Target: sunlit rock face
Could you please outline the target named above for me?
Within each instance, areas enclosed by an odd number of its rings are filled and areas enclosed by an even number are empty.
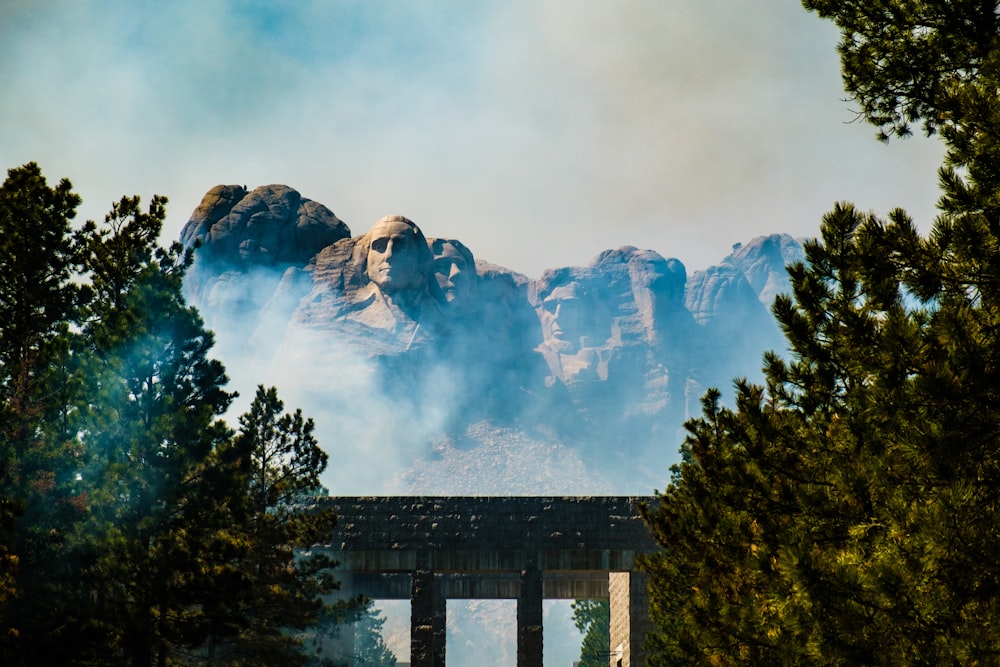
[[[322,250],[307,270],[311,278],[311,289],[302,299],[294,314],[295,324],[310,330],[335,334],[368,356],[394,355],[421,348],[438,338],[443,321],[442,303],[432,290],[429,278],[433,258],[425,236],[417,225],[403,216],[389,216],[376,222],[367,233],[359,237],[345,239]]]
[[[284,270],[301,268],[320,250],[340,239],[351,236],[348,227],[323,205],[303,197],[296,190],[284,185],[260,186],[251,191],[239,185],[219,185],[208,191],[181,232],[181,242],[188,247],[198,246],[195,263],[187,277],[185,286],[189,296],[198,305],[211,328],[244,341],[260,324],[259,318],[265,306],[272,298]],[[234,322],[241,322],[239,327],[226,326]]]
[[[218,351],[243,395],[252,395],[256,383],[275,384],[288,403],[315,417],[321,439],[332,455],[325,484],[336,494],[441,493],[645,493],[664,484],[683,437],[682,423],[697,412],[700,396],[708,386],[728,387],[732,377],[752,374],[777,331],[764,303],[787,286],[781,263],[800,257],[801,246],[791,237],[767,237],[739,247],[720,265],[689,276],[681,261],[629,246],[603,252],[585,266],[555,268],[535,280],[486,262],[459,240],[433,237],[430,222],[393,215],[371,222],[356,236],[332,212],[282,185],[248,191],[235,185],[212,188],[185,228],[182,239],[188,246],[201,241],[186,290],[220,340]]]
[[[202,243],[201,257],[210,260],[217,260],[243,267],[255,265],[305,264],[323,247],[350,235],[348,227],[323,205],[303,197],[296,190],[284,185],[261,186],[249,192],[245,187],[221,184],[208,192],[182,231],[181,243],[190,244],[197,240]]]

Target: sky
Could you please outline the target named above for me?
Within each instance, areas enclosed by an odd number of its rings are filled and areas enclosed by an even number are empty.
[[[174,240],[205,192],[217,184],[284,184],[327,206],[358,235],[384,215],[400,213],[416,221],[428,236],[459,238],[480,258],[538,278],[543,269],[584,264],[604,249],[632,245],[678,258],[692,271],[717,263],[739,242],[774,232],[813,237],[823,214],[843,199],[880,214],[903,206],[926,231],[934,215],[941,148],[936,140],[919,137],[884,145],[875,140],[875,129],[857,121],[840,83],[836,27],[805,11],[796,0],[399,0],[204,1],[0,0],[0,164],[5,170],[35,160],[52,183],[68,177],[84,200],[79,218],[99,220],[122,195],[165,195],[170,199],[163,243]]]

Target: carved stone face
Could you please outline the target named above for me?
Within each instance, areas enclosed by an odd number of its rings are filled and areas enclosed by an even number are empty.
[[[476,276],[474,266],[470,266],[468,259],[462,252],[451,243],[445,242],[440,245],[440,252],[436,254],[433,266],[433,273],[443,298],[450,304],[459,305],[465,303],[470,299],[474,281]]]
[[[578,297],[576,293],[575,285],[571,284],[556,288],[543,299],[540,314],[544,339],[548,341],[557,341],[570,344],[573,349],[583,345],[592,333],[592,324],[588,315],[586,307]]]
[[[415,228],[403,222],[389,219],[377,222],[369,232],[371,244],[367,259],[367,274],[370,280],[385,292],[418,289],[424,285],[426,277],[421,270],[420,254],[423,243],[418,237]]]

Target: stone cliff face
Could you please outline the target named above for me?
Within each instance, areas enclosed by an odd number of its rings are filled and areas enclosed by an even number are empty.
[[[685,305],[701,328],[706,340],[712,341],[703,360],[704,379],[709,386],[728,386],[729,379],[740,374],[759,375],[759,364],[747,369],[748,358],[759,363],[761,351],[784,349],[784,340],[770,310],[775,297],[780,293],[791,294],[791,287],[785,267],[796,262],[804,261],[803,243],[786,234],[775,234],[765,237],[758,237],[745,244],[737,244],[730,255],[719,264],[692,274],[685,296]]]
[[[720,265],[689,276],[681,261],[629,246],[603,252],[585,266],[551,269],[535,280],[478,259],[459,240],[428,237],[419,225],[399,215],[385,218],[357,236],[329,210],[285,186],[266,186],[250,192],[238,186],[219,186],[208,192],[182,233],[184,243],[201,242],[186,290],[220,340],[220,355],[229,369],[254,368],[278,385],[287,402],[326,415],[320,426],[345,435],[334,449],[328,483],[338,493],[422,492],[537,493],[645,492],[662,485],[680,443],[682,421],[698,411],[698,399],[708,386],[728,387],[733,376],[755,374],[763,349],[780,347],[781,339],[765,305],[787,287],[783,263],[801,258],[801,243],[784,235],[760,238],[738,247]]]
[[[182,232],[181,241],[186,244],[201,241],[203,258],[236,268],[247,268],[251,266],[304,265],[321,249],[338,240],[351,236],[348,227],[323,205],[305,198],[292,188],[282,185],[261,186],[251,191],[236,185],[220,185],[208,191]]]
[[[338,240],[350,236],[349,228],[323,205],[302,197],[296,190],[283,185],[262,186],[250,191],[238,185],[219,185],[208,191],[182,231],[181,242],[189,247],[198,245],[197,261],[186,281],[186,288],[193,302],[198,306],[210,327],[235,321],[242,321],[241,330],[250,333],[260,324],[259,316],[277,287],[283,271],[302,267],[321,249]]]

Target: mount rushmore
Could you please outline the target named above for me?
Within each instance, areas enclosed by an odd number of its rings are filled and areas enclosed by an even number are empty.
[[[680,260],[630,246],[604,251],[585,266],[554,268],[533,279],[477,258],[460,240],[432,237],[433,221],[416,222],[398,214],[381,218],[358,236],[328,208],[281,184],[255,188],[223,184],[209,190],[181,233],[181,242],[197,249],[185,290],[217,337],[219,354],[242,395],[252,395],[254,383],[276,384],[287,402],[316,417],[320,440],[332,456],[326,484],[336,493],[645,493],[664,484],[683,437],[683,421],[700,412],[700,397],[709,386],[729,389],[734,376],[758,376],[762,351],[783,348],[783,340],[767,308],[777,293],[789,291],[784,265],[803,258],[801,242],[786,235],[766,236],[736,247],[719,265],[689,275]]]

